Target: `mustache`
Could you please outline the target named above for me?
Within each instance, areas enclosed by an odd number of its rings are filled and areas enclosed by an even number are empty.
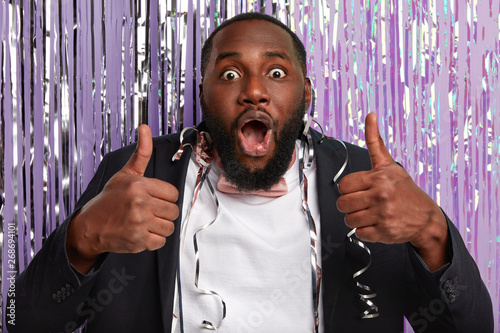
[[[277,129],[278,125],[277,121],[276,120],[267,109],[261,106],[256,106],[258,107],[252,106],[248,106],[235,118],[231,124],[231,130],[232,130],[236,131],[238,128],[238,124],[241,118],[245,116],[248,112],[259,111],[264,113],[272,120],[272,124],[273,128],[271,129]]]

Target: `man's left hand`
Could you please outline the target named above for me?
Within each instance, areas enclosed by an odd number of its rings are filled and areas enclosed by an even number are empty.
[[[339,183],[339,190],[342,195],[337,202],[337,208],[345,214],[345,224],[352,228],[357,228],[356,235],[361,240],[371,242],[380,242],[389,244],[411,242],[432,272],[447,262],[446,250],[448,235],[446,218],[437,204],[422,190],[416,185],[408,173],[392,159],[379,133],[376,114],[370,112],[365,121],[365,138],[372,165],[372,170],[353,173],[345,176]]]

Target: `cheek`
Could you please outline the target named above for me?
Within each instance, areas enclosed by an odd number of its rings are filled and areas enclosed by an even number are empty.
[[[234,113],[235,108],[231,96],[227,93],[227,89],[215,89],[204,89],[203,99],[206,107],[219,122],[223,124],[225,128],[228,128],[236,116]]]
[[[304,90],[296,87],[290,87],[287,89],[282,88],[273,92],[273,96],[271,104],[275,106],[278,113],[276,116],[280,122],[282,122],[290,118],[290,117],[299,107],[303,106],[304,99],[303,98],[304,94]]]
[[[241,91],[237,84],[215,84],[210,88],[208,89],[207,93],[207,97],[216,104],[224,104],[233,105],[237,103],[239,95],[240,95]]]
[[[285,103],[293,103],[294,100],[301,100],[304,93],[304,87],[294,82],[289,82],[285,84],[283,83],[279,83],[271,85],[268,89],[268,91],[272,97],[271,99],[276,102]]]

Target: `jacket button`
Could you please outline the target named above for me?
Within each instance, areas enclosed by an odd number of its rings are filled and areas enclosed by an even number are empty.
[[[56,294],[54,292],[53,297],[54,301],[56,301],[58,303],[62,302],[61,301],[60,297]]]
[[[63,295],[63,297],[65,297],[70,295],[70,293],[64,286],[61,290]]]
[[[75,290],[74,289],[72,285],[68,284],[66,284],[66,289],[67,289],[69,293],[74,293]]]
[[[449,279],[447,280],[446,280],[444,284],[444,288],[449,288],[452,284],[451,280]]]

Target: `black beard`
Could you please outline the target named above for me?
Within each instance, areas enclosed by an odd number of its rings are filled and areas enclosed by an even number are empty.
[[[269,190],[273,185],[277,184],[289,167],[295,146],[295,142],[300,132],[303,122],[303,118],[305,107],[305,94],[300,104],[298,104],[284,124],[279,130],[279,139],[277,128],[273,128],[273,140],[275,140],[276,146],[275,151],[265,167],[261,169],[251,170],[240,161],[236,156],[236,146],[238,142],[236,137],[238,120],[244,113],[243,113],[234,120],[228,133],[202,99],[201,104],[203,118],[206,122],[209,132],[219,156],[228,181],[235,185],[239,191],[247,192],[258,190]]]

